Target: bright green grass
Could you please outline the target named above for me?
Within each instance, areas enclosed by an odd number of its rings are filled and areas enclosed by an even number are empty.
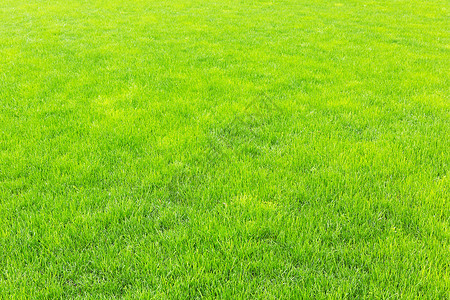
[[[55,298],[194,298],[297,299],[301,298],[448,299],[450,292],[450,9],[449,0],[332,1],[140,0],[91,1],[75,0],[1,0],[0,5],[0,298],[46,299]]]

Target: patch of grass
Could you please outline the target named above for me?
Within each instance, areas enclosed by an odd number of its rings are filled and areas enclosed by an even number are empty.
[[[448,299],[450,295],[450,200],[449,1],[425,1],[230,1],[170,0],[81,1],[3,0],[0,9],[0,298],[181,298],[293,299],[298,298],[399,298]]]

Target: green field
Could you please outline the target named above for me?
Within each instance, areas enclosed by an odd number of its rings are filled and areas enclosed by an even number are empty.
[[[392,0],[388,1],[338,0],[286,0],[282,1],[204,0],[0,0],[0,299],[337,299],[450,299],[450,1]]]

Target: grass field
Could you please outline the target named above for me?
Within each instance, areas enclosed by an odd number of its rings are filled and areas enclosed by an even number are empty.
[[[0,5],[0,299],[113,299],[196,299],[450,299],[450,4],[449,0],[332,1],[152,0],[1,0]]]

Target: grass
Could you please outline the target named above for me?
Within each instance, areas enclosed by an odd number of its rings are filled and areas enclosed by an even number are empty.
[[[351,298],[356,299],[450,299],[450,74],[450,6],[447,0],[334,1],[140,0],[108,1],[92,0],[2,0],[0,10],[0,299],[105,298],[146,299],[236,298],[251,299]]]

